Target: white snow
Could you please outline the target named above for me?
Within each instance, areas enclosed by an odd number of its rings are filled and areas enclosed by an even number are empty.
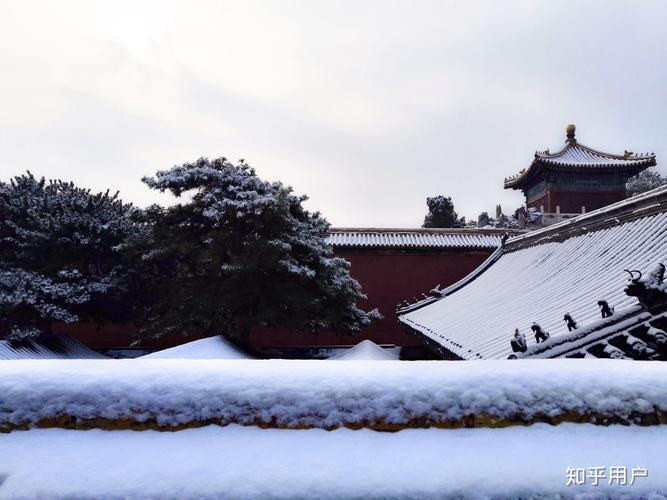
[[[501,418],[531,418],[540,414],[554,416],[567,412],[584,415],[595,414],[630,419],[633,413],[667,412],[667,364],[616,360],[582,360],[578,359],[450,362],[350,361],[343,363],[285,360],[22,360],[0,362],[0,425],[30,425],[40,420],[66,414],[82,421],[91,418],[147,420],[153,419],[162,426],[213,420],[229,423],[255,424],[262,422],[294,427],[307,426],[330,428],[353,424],[382,422],[406,425],[417,418],[432,421],[455,420],[482,413]]]
[[[495,248],[501,244],[501,233],[494,234],[484,233],[475,229],[353,229],[331,228],[326,241],[334,247],[402,247],[421,248],[425,247],[444,248]]]
[[[534,246],[507,252],[476,279],[439,301],[401,316],[401,321],[465,359],[492,359],[505,358],[512,353],[510,342],[516,328],[526,335],[529,349],[535,344],[535,339],[529,329],[534,321],[551,334],[552,342],[557,343],[557,338],[568,334],[564,314],[570,313],[581,329],[601,319],[597,301],[606,300],[618,313],[637,304],[637,299],[626,295],[627,275],[623,269],[638,269],[646,275],[660,262],[667,262],[667,213],[660,213],[604,229],[574,236],[563,241],[551,240],[545,230],[543,240]],[[536,232],[509,240],[515,242],[539,233]],[[666,189],[653,191],[653,195],[664,193]],[[581,220],[591,214],[587,214],[571,220]],[[634,199],[645,200],[645,196],[640,195]],[[603,213],[604,209],[592,213]]]
[[[327,359],[332,360],[341,360],[345,361],[356,360],[399,360],[399,355],[395,349],[390,350],[382,348],[370,340],[366,339],[344,352]]]
[[[141,357],[143,359],[149,358],[152,359],[248,359],[248,356],[227,340],[220,336],[210,337],[190,342],[171,348],[155,352]]]
[[[590,345],[599,339],[604,343],[613,333],[625,331],[640,324],[652,318],[651,314],[644,310],[638,305],[621,308],[616,308],[612,317],[596,320],[574,330],[548,339],[538,344],[534,344],[524,353],[515,353],[520,358],[530,356],[540,358],[554,357],[574,350],[578,347],[584,347]],[[622,354],[621,350],[615,350]]]
[[[2,499],[151,498],[469,498],[667,498],[667,426],[645,428],[633,426],[598,427],[588,424],[565,424],[558,426],[539,425],[501,429],[417,429],[384,434],[367,430],[286,430],[212,426],[175,432],[32,430],[0,435],[0,476],[6,475],[0,494]],[[567,485],[567,468],[604,467],[607,475],[594,487],[590,478],[585,485]],[[611,466],[627,467],[629,481],[632,468],[646,468],[648,477],[637,477],[632,485],[608,484]]]
[[[584,145],[578,142],[572,142],[566,141],[565,146],[555,153],[549,153],[548,151],[536,152],[536,158],[544,162],[558,165],[577,166],[621,165],[647,165],[655,161],[655,155],[651,153],[641,153],[637,154],[633,153],[624,155],[616,155],[599,151]]]
[[[499,246],[485,261],[463,278],[451,285],[443,289],[439,289],[439,285],[431,291],[433,295],[412,303],[406,303],[407,305],[399,307],[398,312],[402,314],[436,301],[443,297],[450,295],[467,285],[481,275],[503,255],[503,247]]]
[[[6,340],[0,340],[0,360],[35,359],[106,359],[106,356],[100,354],[85,346],[78,341],[66,335],[57,335],[45,342],[34,339],[26,339],[17,344]]]

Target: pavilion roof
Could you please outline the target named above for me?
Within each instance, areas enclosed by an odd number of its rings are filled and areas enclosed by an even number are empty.
[[[656,165],[656,158],[654,153],[634,153],[626,150],[622,155],[603,152],[579,143],[575,137],[573,124],[567,127],[568,136],[564,146],[556,152],[552,153],[548,150],[536,152],[533,161],[528,169],[524,169],[514,176],[505,179],[504,184],[505,189],[522,189],[536,177],[545,170],[578,171],[601,172],[622,171],[634,175],[648,167]]]

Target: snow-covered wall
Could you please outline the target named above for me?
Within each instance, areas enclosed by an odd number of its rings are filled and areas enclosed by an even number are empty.
[[[351,361],[345,362],[266,360],[134,360],[7,361],[0,363],[0,431],[40,426],[77,428],[154,429],[194,427],[214,423],[293,428],[367,427],[384,430],[396,430],[407,427],[479,427],[541,422],[643,423],[650,424],[667,423],[667,364],[610,360],[561,360],[452,362]]]

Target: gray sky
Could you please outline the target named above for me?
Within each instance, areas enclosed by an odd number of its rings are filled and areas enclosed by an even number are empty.
[[[240,1],[138,2],[37,2],[0,0],[0,178],[5,180],[28,169],[37,175],[64,178],[95,189],[119,189],[123,198],[140,206],[167,199],[142,185],[140,177],[202,156],[246,159],[264,179],[281,180],[310,197],[309,208],[319,210],[336,226],[418,227],[424,220],[426,196],[451,195],[459,214],[475,218],[481,210],[493,212],[498,202],[509,212],[523,203],[520,193],[502,190],[502,179],[529,165],[535,150],[562,146],[565,123],[577,123],[577,138],[585,144],[612,152],[655,151],[661,174],[667,171],[667,2],[661,1],[398,2]]]

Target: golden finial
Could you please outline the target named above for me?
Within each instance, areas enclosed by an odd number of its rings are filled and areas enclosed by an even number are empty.
[[[566,131],[567,137],[570,141],[571,140],[575,138],[575,134],[576,126],[573,124],[568,124],[565,129]]]

